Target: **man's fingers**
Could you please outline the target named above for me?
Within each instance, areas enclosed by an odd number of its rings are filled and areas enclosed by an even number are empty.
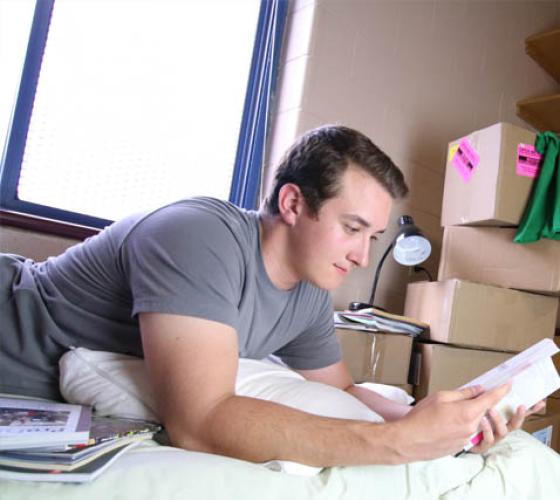
[[[523,415],[519,411],[509,423],[504,420],[500,414],[495,408],[491,408],[488,412],[490,418],[492,423],[492,427],[494,435],[494,441],[499,440],[506,436],[511,429],[509,429],[509,424],[517,425],[517,421],[515,418]]]
[[[466,400],[476,398],[484,392],[484,389],[482,385],[475,385],[467,387],[458,390],[449,392],[449,400]]]
[[[479,405],[479,410],[485,413],[488,409],[494,407],[511,389],[511,382],[507,383],[485,392],[477,397],[476,396],[476,401]]]
[[[441,401],[450,402],[466,400],[480,399],[481,395],[485,395],[484,404],[487,400],[495,402],[486,406],[486,409],[492,406],[502,398],[510,389],[511,385],[509,383],[486,392],[482,385],[474,385],[454,390],[440,391],[437,398]],[[436,395],[431,395],[425,399],[432,398]]]
[[[514,414],[508,423],[507,428],[508,426],[508,431],[512,431],[520,428],[522,425],[527,415],[527,411],[524,406],[519,406]]]
[[[491,423],[487,417],[482,417],[480,424],[480,429],[483,434],[483,438],[477,446],[473,447],[471,451],[474,453],[484,453],[495,441],[493,429]]]

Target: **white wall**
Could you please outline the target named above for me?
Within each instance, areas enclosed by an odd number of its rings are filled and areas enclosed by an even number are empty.
[[[498,121],[506,121],[531,128],[515,116],[516,100],[559,91],[558,84],[525,54],[524,39],[528,36],[560,25],[560,1],[471,1],[295,0],[290,13],[268,164],[274,166],[281,154],[298,135],[308,129],[326,123],[341,123],[358,129],[370,136],[402,169],[411,188],[410,197],[394,208],[393,225],[401,213],[410,213],[432,240],[434,251],[426,266],[436,277],[442,234],[440,218],[446,148],[449,141]],[[393,226],[372,250],[370,268],[356,271],[333,295],[336,307],[345,307],[350,300],[368,300],[376,262],[396,231]],[[384,267],[376,302],[396,312],[402,312],[405,290],[410,272],[388,259]],[[265,181],[269,185],[272,174],[270,170]]]

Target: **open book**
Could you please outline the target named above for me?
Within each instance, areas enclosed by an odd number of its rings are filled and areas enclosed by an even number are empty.
[[[511,390],[495,407],[505,420],[509,420],[520,405],[529,408],[545,398],[553,392],[560,388],[560,377],[555,368],[551,358],[560,351],[553,341],[547,338],[540,341],[513,357],[469,382],[460,388],[476,385],[482,385],[485,390],[490,390],[510,381],[512,382]],[[465,451],[478,444],[482,439],[482,433],[478,432],[471,437],[470,444],[466,447]]]

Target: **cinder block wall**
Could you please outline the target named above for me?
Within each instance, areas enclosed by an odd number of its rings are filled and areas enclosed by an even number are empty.
[[[19,254],[38,261],[45,260],[50,256],[54,256],[60,254],[70,246],[78,242],[80,240],[47,235],[28,230],[19,229],[6,226],[0,226],[0,252]]]
[[[303,131],[324,123],[341,123],[363,130],[403,169],[412,190],[410,197],[393,209],[393,224],[401,213],[411,213],[433,242],[434,252],[427,265],[433,276],[437,273],[442,233],[439,223],[443,185],[444,159],[447,141],[501,120],[524,126],[515,114],[515,103],[518,99],[558,92],[558,85],[524,52],[524,39],[528,36],[560,25],[560,1],[493,1],[307,0],[293,0],[290,8],[264,185],[265,190],[273,174],[273,168],[284,149]],[[20,253],[39,260],[61,252],[76,241],[0,226],[0,251]],[[394,233],[394,225],[372,250],[369,269],[358,270],[333,295],[336,307],[345,307],[350,300],[366,300],[369,296],[375,265]],[[406,269],[388,260],[385,264],[376,302],[396,312],[402,312],[406,283],[415,277]]]
[[[433,254],[426,266],[436,277],[442,236],[440,217],[447,142],[501,120],[528,127],[515,114],[517,99],[559,92],[557,83],[525,54],[524,40],[528,36],[560,25],[560,1],[495,1],[295,0],[290,12],[268,162],[267,187],[273,175],[273,168],[284,149],[304,130],[326,123],[339,123],[355,127],[370,136],[404,171],[412,191],[409,198],[395,207],[392,219],[394,225],[372,250],[369,269],[358,270],[333,296],[336,307],[345,307],[350,300],[365,300],[369,297],[375,265],[394,234],[398,215],[405,213],[411,214],[433,242]],[[409,270],[387,259],[375,301],[395,312],[402,312],[406,283],[424,276],[409,276]]]

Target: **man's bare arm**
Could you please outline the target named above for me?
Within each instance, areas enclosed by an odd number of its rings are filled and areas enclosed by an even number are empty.
[[[162,314],[140,314],[140,324],[145,358],[157,404],[171,441],[174,445],[188,449],[222,454],[259,462],[275,459],[289,459],[312,465],[329,465],[352,463],[397,462],[397,457],[391,451],[381,429],[364,422],[339,420],[315,416],[274,403],[246,397],[235,396],[234,392],[238,358],[236,334],[233,329],[221,324],[196,318]]]
[[[343,360],[330,366],[315,370],[299,371],[306,379],[331,385],[345,390],[354,396],[380,415],[387,421],[392,421],[404,417],[415,407],[393,401],[365,388],[353,384],[352,378]],[[526,417],[537,412],[544,407],[544,402],[540,402],[530,408],[519,407],[510,420],[506,422],[495,408],[488,409],[487,415],[480,422],[483,438],[482,442],[470,451],[477,453],[484,453],[497,442],[505,437],[508,433],[521,427]],[[430,404],[434,396],[423,399],[420,405]]]
[[[450,392],[397,421],[383,424],[329,418],[312,415],[271,402],[234,395],[238,358],[237,338],[233,329],[225,325],[197,318],[155,313],[141,313],[140,320],[145,359],[159,410],[172,443],[183,448],[226,455],[257,462],[282,459],[320,466],[381,463],[394,464],[433,458],[453,453],[462,448],[476,428],[483,415],[505,394],[506,388],[479,395],[476,389]]]
[[[387,421],[395,420],[404,416],[410,411],[411,407],[407,405],[393,401],[373,391],[355,385],[351,375],[344,360],[324,368],[313,370],[297,370],[301,375],[310,380],[330,385],[346,391],[361,401]]]

